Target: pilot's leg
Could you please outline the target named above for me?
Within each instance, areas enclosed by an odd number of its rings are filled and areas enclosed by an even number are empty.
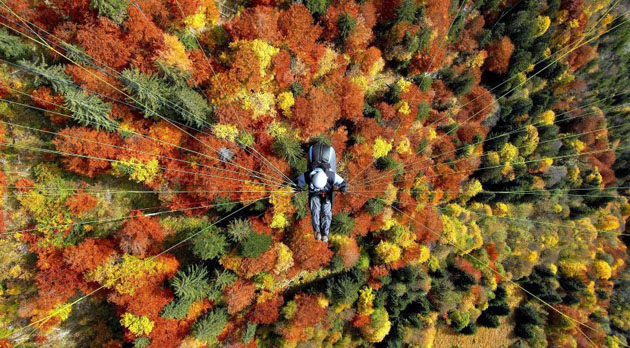
[[[311,195],[309,204],[310,202],[311,217],[313,229],[316,237],[317,238],[318,234],[321,239],[320,228],[321,204],[320,197],[317,195]]]

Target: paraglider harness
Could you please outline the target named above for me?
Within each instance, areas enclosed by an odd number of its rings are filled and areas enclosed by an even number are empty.
[[[312,181],[311,174],[315,169],[319,168],[324,171],[327,177],[327,183],[332,188],[334,188],[335,176],[335,172],[331,164],[334,156],[334,149],[330,146],[322,144],[315,144],[309,148],[309,154],[307,164],[307,175],[304,176],[305,182],[309,187],[309,198],[315,195],[320,195],[323,197],[329,196],[332,203],[334,200],[334,189],[318,191],[316,192],[310,190],[310,186]]]

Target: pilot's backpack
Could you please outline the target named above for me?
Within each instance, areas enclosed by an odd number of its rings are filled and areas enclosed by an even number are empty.
[[[309,149],[309,155],[307,164],[307,168],[310,172],[317,168],[323,168],[326,172],[331,171],[334,173],[336,172],[336,154],[334,148],[331,146],[317,143],[319,144],[312,145]]]
[[[329,184],[332,187],[334,183],[336,170],[336,154],[334,148],[331,146],[317,143],[319,144],[312,145],[309,149],[309,154],[307,164],[307,171],[306,180],[310,185],[310,179],[309,174],[317,168],[321,168],[327,175]]]

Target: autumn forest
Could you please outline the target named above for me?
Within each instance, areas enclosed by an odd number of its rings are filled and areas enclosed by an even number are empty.
[[[0,348],[19,347],[249,347],[388,347],[452,348],[457,347],[630,347],[630,337],[630,55],[630,0],[0,0]],[[309,145],[324,144],[335,148],[337,173],[347,181],[348,191],[335,194],[328,243],[314,238],[308,193],[295,190],[295,179],[307,170]]]

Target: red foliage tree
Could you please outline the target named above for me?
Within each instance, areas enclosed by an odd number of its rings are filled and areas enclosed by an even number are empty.
[[[337,92],[341,101],[341,117],[350,120],[358,119],[363,117],[364,91],[357,85],[345,77],[339,86],[339,87]]]
[[[110,145],[114,145],[118,146],[120,142],[118,135],[91,129],[84,127],[75,127],[71,128],[66,128],[60,131],[58,136],[51,142],[56,146],[57,150],[67,153],[81,156],[96,157],[106,159],[113,159],[116,157],[118,150]],[[102,173],[111,168],[111,162],[99,159],[73,156],[68,154],[62,161],[67,169],[77,173],[93,177]]]
[[[431,207],[427,207],[419,214],[415,217],[415,221],[412,221],[417,238],[417,240],[425,244],[428,244],[438,240],[440,236],[442,229],[442,224],[437,211]]]
[[[167,2],[170,8],[172,14],[178,19],[182,19],[191,15],[195,14],[196,12],[203,4],[202,0],[169,0]]]
[[[381,279],[389,274],[389,270],[384,266],[373,266],[369,268],[370,274],[369,272],[368,283],[373,289],[377,290],[381,288],[383,284],[382,285]]]
[[[352,232],[353,235],[359,236],[363,236],[367,234],[373,226],[373,218],[367,212],[363,212],[353,217],[355,218],[355,228]]]
[[[481,272],[480,270],[475,268],[473,264],[468,260],[462,257],[458,256],[455,259],[455,267],[460,270],[471,275],[475,278],[477,282],[481,279]]]
[[[148,74],[155,71],[155,66],[154,62],[159,53],[164,49],[164,42],[163,31],[158,27],[151,14],[146,11],[141,11],[134,6],[128,6],[128,20],[125,22],[126,32],[125,40],[130,43],[131,50],[129,59],[132,65],[138,68],[142,73]]]
[[[376,11],[379,15],[379,20],[382,18],[383,21],[390,20],[394,18],[396,14],[396,9],[400,7],[402,0],[375,0],[373,1]]]
[[[159,244],[164,238],[164,232],[162,227],[159,223],[158,217],[147,217],[143,215],[141,211],[132,211],[127,219],[118,233],[120,240],[120,247],[127,252],[143,257],[148,254],[152,254],[158,252]]]
[[[217,69],[214,65],[212,58],[207,56],[199,49],[195,49],[190,52],[189,57],[192,63],[193,68],[194,72],[188,81],[189,84],[194,87],[199,87],[200,85],[204,85],[208,84],[211,80],[214,74]]]
[[[31,92],[31,98],[36,106],[47,109],[47,110],[59,112],[60,108],[64,107],[64,95],[59,95],[53,94],[49,87],[43,86],[36,89]],[[61,124],[69,120],[69,118],[56,113],[45,113],[51,120],[55,124]]]
[[[171,289],[164,289],[158,282],[151,282],[135,290],[133,295],[114,293],[110,294],[109,300],[121,307],[127,312],[145,315],[152,320],[155,320],[161,317],[160,312],[164,306],[173,300],[173,295]]]
[[[503,74],[507,72],[512,54],[514,50],[514,46],[509,37],[505,36],[500,39],[496,40],[489,44],[488,49],[488,56],[484,63],[484,67],[488,70],[499,74]]]
[[[465,121],[470,122],[481,122],[492,112],[494,103],[494,97],[488,90],[481,86],[475,85],[467,95],[461,98],[463,105],[465,105],[457,116],[457,120],[462,123]],[[480,126],[480,131],[483,130]]]
[[[332,145],[334,149],[335,149],[337,153],[344,153],[346,149],[346,143],[348,139],[348,132],[346,127],[342,126],[335,130],[332,135]]]
[[[275,81],[280,89],[284,89],[289,88],[294,81],[293,74],[291,70],[291,56],[289,52],[285,50],[281,50],[278,54],[273,57],[272,62],[272,68],[274,72],[275,76]]]
[[[250,40],[261,39],[272,44],[277,43],[282,39],[278,24],[280,13],[277,8],[264,6],[258,6],[244,9],[239,16],[225,27],[229,34],[235,39]]]
[[[334,2],[330,5],[323,19],[325,29],[324,33],[324,37],[329,40],[332,41],[340,34],[338,26],[338,21],[340,16],[344,15],[348,15],[356,21],[357,16],[359,12],[359,7],[354,1],[348,0],[343,0]]]
[[[275,248],[272,247],[264,253],[258,258],[244,258],[241,262],[240,266],[240,270],[245,278],[249,278],[264,271],[270,272],[274,267],[276,262],[277,256]]]
[[[326,309],[320,305],[317,297],[313,295],[299,294],[295,296],[295,301],[297,306],[297,310],[295,316],[290,321],[291,326],[298,328],[305,328],[312,327],[324,319],[326,313]]]
[[[283,296],[278,293],[271,295],[263,293],[259,297],[258,301],[254,305],[252,310],[248,316],[249,320],[253,323],[264,324],[271,324],[275,322],[279,317],[279,313],[278,309],[284,302]]]
[[[190,332],[191,323],[181,320],[165,319],[161,317],[157,317],[154,321],[154,327],[150,334],[151,345],[156,347],[175,348],[180,347],[185,338]]]
[[[294,259],[304,270],[316,270],[328,264],[332,256],[332,251],[328,248],[326,243],[320,242],[315,240],[312,235],[312,229],[309,219],[302,219],[298,223],[293,232],[288,246],[292,250]]]
[[[115,252],[115,244],[114,240],[96,238],[89,238],[77,245],[65,248],[63,252],[64,261],[74,270],[81,273],[95,269],[100,265],[111,255]]]
[[[39,270],[34,278],[38,291],[37,307],[41,310],[41,316],[45,316],[47,311],[51,310],[57,305],[65,302],[78,291],[89,292],[89,290],[82,278],[81,274],[70,267],[65,263],[62,249],[44,248],[31,244],[31,251],[36,252],[38,256],[37,265]]]
[[[69,197],[66,201],[66,206],[71,210],[73,214],[78,215],[83,214],[81,213],[87,212],[95,208],[98,202],[97,198],[91,195],[87,194],[83,192],[79,192]]]
[[[95,59],[97,64],[102,64],[118,70],[128,66],[134,44],[126,40],[123,33],[116,24],[106,17],[101,15],[95,23],[81,26],[77,32],[76,38],[79,45],[84,48],[86,53]]]
[[[226,288],[224,292],[226,301],[228,308],[228,313],[233,314],[239,312],[245,308],[250,305],[255,295],[256,287],[252,282],[242,279],[238,279],[234,284]]]
[[[338,104],[331,93],[327,92],[320,88],[311,88],[308,94],[304,97],[299,97],[295,100],[294,113],[294,122],[295,126],[302,130],[302,134],[306,137],[314,136],[322,133],[333,127],[335,122],[339,116],[340,112]]]
[[[324,54],[325,48],[324,46],[316,42],[322,33],[322,29],[319,25],[315,25],[313,18],[307,8],[301,3],[294,2],[288,10],[282,12],[279,24],[284,44],[304,62],[309,68],[311,74],[318,70],[317,60]],[[310,81],[310,76],[305,78],[305,82]],[[304,83],[305,87],[309,83]]]
[[[342,261],[344,267],[348,268],[354,265],[358,261],[360,254],[360,250],[354,238],[350,238],[347,242],[340,245],[337,255]]]
[[[75,83],[84,88],[90,91],[90,93],[99,93],[114,98],[119,98],[119,93],[116,89],[120,89],[121,87],[116,78],[112,75],[108,75],[97,69],[80,66],[72,64],[68,64],[64,70],[70,75]]]

